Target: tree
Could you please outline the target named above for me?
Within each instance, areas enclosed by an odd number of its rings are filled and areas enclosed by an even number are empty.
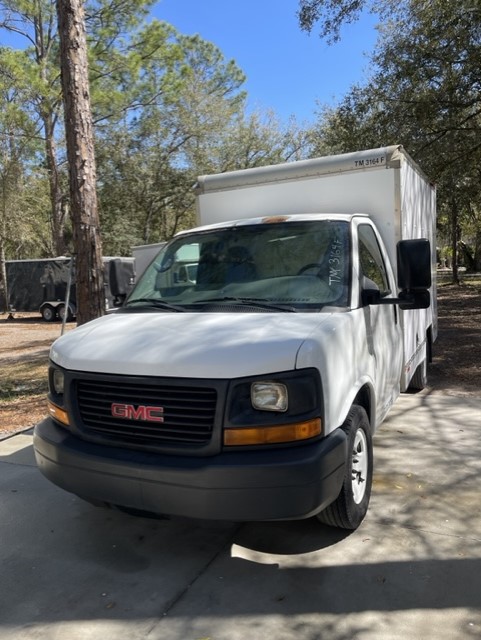
[[[169,239],[176,231],[195,223],[195,206],[192,187],[198,174],[272,163],[305,156],[307,136],[294,121],[282,126],[272,114],[246,114],[246,95],[242,88],[245,77],[233,60],[226,60],[218,48],[196,36],[183,36],[167,23],[155,20],[145,23],[145,17],[154,0],[88,0],[85,4],[92,114],[95,127],[99,201],[104,247],[111,253],[129,253],[131,245]],[[17,104],[44,139],[44,151],[34,172],[29,173],[29,183],[39,191],[43,177],[47,176],[51,199],[51,229],[55,254],[66,253],[71,247],[70,216],[65,157],[65,141],[58,125],[61,120],[58,27],[52,16],[55,0],[0,0],[0,29],[8,29],[27,43],[25,50],[10,50],[10,66],[0,64],[0,74],[8,72],[17,86],[30,86],[31,93]],[[37,210],[39,221],[46,210],[43,196]]]
[[[77,311],[77,323],[82,324],[105,313],[105,296],[103,284],[102,251],[98,215],[96,187],[96,172],[92,118],[90,106],[87,49],[83,4],[83,0],[57,0],[58,21],[61,50],[61,71],[64,105],[67,152],[69,166],[71,211],[74,234],[74,245],[76,257]]]
[[[309,32],[311,31],[315,23],[320,24],[320,36],[325,39],[331,44],[340,40],[340,30],[343,25],[351,23],[358,19],[363,8],[369,6],[378,13],[382,12],[383,8],[386,3],[381,0],[376,2],[367,0],[299,0],[299,4],[298,17],[301,28]]]
[[[172,108],[171,104],[159,101],[155,108],[140,114],[138,119],[114,128],[97,143],[99,168],[102,230],[105,250],[111,254],[128,252],[132,244],[146,244],[169,239],[175,232],[192,226],[196,221],[193,187],[198,175],[270,164],[306,157],[308,140],[305,131],[293,121],[283,125],[271,114],[254,113],[246,115],[243,109],[235,108],[212,95],[210,101],[199,73],[196,91],[198,95],[206,91],[206,98],[201,105],[198,101],[196,114],[189,113],[187,109]],[[178,89],[178,98],[189,103],[190,88]]]
[[[54,247],[57,255],[65,254],[66,250],[65,232],[66,214],[63,180],[58,157],[58,141],[56,137],[56,130],[61,104],[61,98],[58,69],[58,47],[55,8],[55,0],[2,0],[0,4],[0,27],[13,33],[27,44],[26,55],[18,55],[14,69],[20,83],[29,83],[32,89],[29,99],[25,106],[34,119],[41,118],[45,148],[45,162],[50,191],[51,207],[51,227]]]
[[[44,154],[45,174],[48,179],[51,204],[50,219],[52,239],[55,255],[62,255],[68,252],[69,236],[69,208],[63,151],[65,142],[61,138],[58,125],[62,107],[62,99],[59,69],[59,50],[55,0],[0,0],[0,29],[11,33],[26,46],[23,51],[13,50],[17,55],[9,57],[9,66],[0,66],[0,74],[15,75],[18,85],[29,85],[31,92],[21,107],[35,122],[40,119],[44,142]],[[130,95],[129,91],[113,93],[109,77],[122,77],[126,67],[133,64],[138,56],[137,52],[131,51],[125,33],[132,32],[146,14],[147,8],[153,4],[153,0],[131,0],[128,4],[123,0],[91,0],[87,6],[87,18],[91,34],[91,58],[94,62],[94,79],[104,86],[95,92],[99,110],[104,118],[110,113],[113,105],[118,111],[127,105]]]
[[[195,223],[195,206],[192,187],[198,173],[208,171],[212,149],[224,140],[230,125],[245,107],[245,95],[241,88],[245,78],[233,61],[227,61],[216,47],[196,36],[183,36],[169,25],[154,20],[137,34],[130,46],[138,53],[137,64],[128,65],[114,90],[115,94],[126,84],[132,98],[128,110],[116,112],[124,118],[102,120],[97,139],[99,164],[101,209],[104,238],[109,249],[124,251],[133,243],[148,243],[168,239],[177,231]]]
[[[468,0],[455,3],[437,0],[427,3],[421,0],[411,0],[398,4],[386,1],[380,5],[385,18],[372,62],[373,73],[368,85],[353,87],[337,107],[323,112],[315,139],[315,148],[329,147],[344,151],[396,142],[403,143],[438,186],[439,220],[442,233],[449,225],[453,278],[457,282],[457,256],[460,234],[469,232],[475,243],[474,254],[481,255],[478,239],[481,235],[481,209],[478,168],[481,158],[481,105],[479,99],[481,84],[481,9]],[[327,12],[333,5],[351,8],[350,19],[367,3],[351,3],[334,1],[307,3]],[[335,34],[335,22],[323,22],[323,33]]]
[[[0,287],[3,297],[0,301],[0,308],[6,309],[8,296],[5,266],[6,255],[12,258],[28,257],[33,248],[43,251],[48,254],[51,247],[45,245],[48,240],[48,220],[44,215],[45,195],[42,191],[42,170],[38,170],[38,151],[41,144],[38,128],[21,106],[29,96],[30,89],[28,85],[19,83],[16,75],[8,72],[12,69],[11,53],[8,49],[0,48],[0,122]]]
[[[243,112],[239,114],[231,121],[221,137],[208,139],[210,143],[210,148],[205,156],[201,173],[231,171],[297,160],[307,157],[310,146],[310,139],[307,131],[298,125],[293,117],[285,124],[281,123],[273,112],[260,112],[256,111],[249,114]]]

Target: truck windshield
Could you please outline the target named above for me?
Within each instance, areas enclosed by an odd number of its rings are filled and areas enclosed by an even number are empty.
[[[348,303],[349,281],[349,235],[347,222],[327,220],[245,224],[199,231],[178,236],[164,247],[140,279],[125,306],[137,310],[144,305],[151,308],[169,310],[216,310],[216,306],[227,306],[238,309],[240,304],[249,307],[256,306],[261,310],[314,311],[326,306],[346,307]],[[157,300],[167,304],[156,304]]]

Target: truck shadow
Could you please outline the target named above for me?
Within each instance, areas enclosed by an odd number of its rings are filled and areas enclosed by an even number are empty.
[[[445,548],[426,555],[440,541],[424,530],[412,531],[396,522],[385,524],[374,519],[349,536],[314,522],[234,524],[136,518],[116,511],[96,509],[71,496],[48,486],[38,477],[33,501],[25,495],[25,485],[18,484],[2,506],[2,514],[15,512],[15,521],[23,523],[23,529],[3,536],[4,547],[18,552],[2,563],[5,595],[0,602],[0,627],[25,628],[48,635],[43,626],[74,621],[77,629],[108,621],[140,624],[146,620],[155,638],[231,637],[222,632],[224,625],[240,624],[249,626],[251,620],[262,626],[272,616],[281,616],[285,637],[301,637],[305,640],[352,640],[373,629],[373,616],[425,611],[459,610],[463,623],[463,638],[475,637],[481,626],[481,557],[460,557],[465,543],[451,536],[451,553]],[[470,547],[470,553],[479,556],[479,542]],[[211,637],[202,631],[207,616]],[[248,637],[260,638],[258,626]],[[128,629],[118,638],[128,638]]]

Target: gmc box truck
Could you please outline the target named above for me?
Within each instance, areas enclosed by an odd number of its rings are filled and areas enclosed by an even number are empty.
[[[400,145],[372,150],[200,177],[196,186],[200,227],[179,233],[163,247],[137,283],[120,311],[85,324],[57,340],[51,347],[49,377],[49,416],[35,427],[34,448],[39,469],[51,482],[95,504],[115,505],[127,510],[233,521],[300,519],[316,516],[324,523],[347,529],[358,528],[368,509],[373,471],[372,436],[401,392],[426,386],[426,368],[436,336],[435,257],[435,189]]]

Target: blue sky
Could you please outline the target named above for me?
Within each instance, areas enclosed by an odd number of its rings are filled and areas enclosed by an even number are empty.
[[[183,34],[198,34],[203,38],[212,42],[222,51],[226,59],[234,59],[247,77],[245,88],[248,92],[250,108],[271,109],[284,121],[292,114],[302,123],[312,121],[318,108],[317,104],[336,104],[353,84],[367,79],[368,63],[366,55],[375,45],[377,34],[375,30],[376,19],[367,13],[359,22],[344,28],[341,42],[330,47],[320,39],[315,30],[309,35],[299,29],[297,18],[298,0],[160,0],[153,10],[153,16],[170,23]]]

